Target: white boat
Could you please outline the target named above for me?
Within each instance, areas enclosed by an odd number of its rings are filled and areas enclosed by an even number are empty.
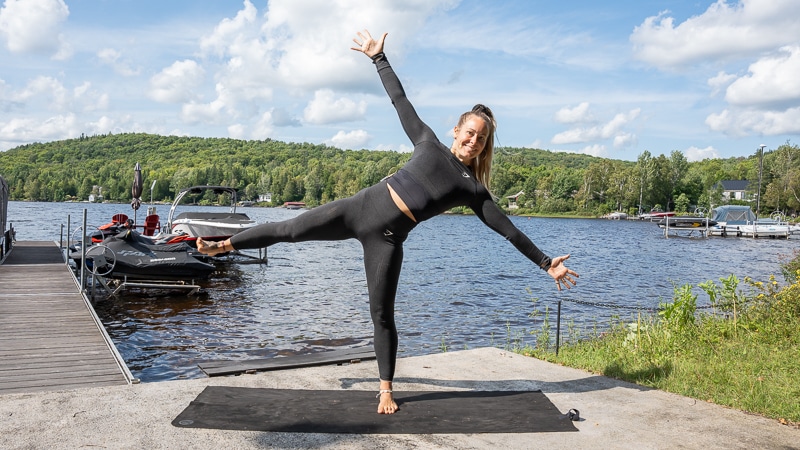
[[[725,205],[715,208],[712,212],[712,218],[718,223],[709,229],[709,234],[713,236],[721,236],[752,237],[759,238],[764,237],[775,238],[779,237],[786,238],[800,231],[797,226],[786,223],[774,214],[768,219],[757,220],[750,206],[742,205]]]
[[[619,212],[615,212],[609,213],[603,216],[603,218],[611,220],[623,220],[628,218],[628,214],[621,212],[617,211]]]
[[[257,225],[257,223],[245,214],[236,212],[237,194],[235,188],[224,186],[194,186],[180,191],[176,197],[170,210],[167,223],[168,231],[173,234],[181,234],[193,237],[201,237],[205,239],[218,240],[224,239]],[[206,190],[211,190],[216,194],[228,194],[232,200],[229,212],[182,212],[175,217],[176,210],[185,196],[202,194]]]
[[[757,222],[757,223],[739,226],[740,235],[746,237],[758,237],[756,238],[764,237],[775,238],[779,237],[788,239],[791,234],[791,226],[787,224],[774,224]]]
[[[666,212],[659,210],[654,209],[647,213],[639,215],[638,218],[639,220],[658,221],[663,219],[666,217],[671,217],[675,216],[675,212]]]

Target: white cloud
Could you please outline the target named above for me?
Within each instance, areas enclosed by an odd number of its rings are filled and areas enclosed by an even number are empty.
[[[30,101],[37,98],[44,98],[43,103],[49,105],[50,109],[61,110],[65,109],[69,102],[68,95],[68,91],[59,80],[51,77],[39,76],[29,82],[26,87],[12,95],[15,100],[23,102]]]
[[[245,125],[238,123],[231,125],[227,127],[228,134],[230,138],[237,139],[246,139],[245,132]]]
[[[543,143],[541,139],[535,139],[532,143],[527,146],[529,148],[538,149],[542,149]]]
[[[729,106],[721,112],[708,115],[705,122],[711,130],[722,132],[728,135],[740,137],[753,133],[769,136],[785,134],[797,134],[800,130],[800,79],[797,75],[800,71],[800,44],[781,48],[775,53],[763,57],[749,66],[748,74],[731,81],[726,90],[725,99]]]
[[[276,45],[276,49],[270,52],[273,57],[270,62],[276,76],[290,86],[308,89],[317,89],[321,87],[357,86],[357,82],[371,75],[366,71],[357,69],[364,67],[364,56],[349,49],[354,45],[351,40],[357,30],[368,29],[374,32],[389,31],[393,49],[402,50],[402,43],[422,27],[425,21],[433,12],[456,5],[455,0],[387,0],[379,2],[366,2],[358,0],[332,0],[316,1],[274,0],[269,2],[265,23],[262,28],[268,43]]]
[[[87,112],[89,111],[104,110],[108,109],[110,101],[107,93],[94,90],[90,82],[85,82],[81,85],[72,89],[73,104],[72,109]]]
[[[69,9],[63,0],[6,0],[0,11],[0,33],[6,40],[7,49],[15,53],[45,53],[52,54],[55,59],[67,59],[71,54],[71,50],[64,40],[61,31],[61,26],[66,20],[69,15]]]
[[[203,82],[205,71],[196,61],[190,60],[184,60],[182,61],[177,61],[154,76],[150,80],[150,89],[148,96],[157,102],[168,103],[180,103],[198,99],[195,90]]]
[[[75,137],[82,133],[106,132],[105,128],[95,132],[98,126],[84,118],[83,113],[107,110],[110,102],[108,93],[97,91],[90,82],[86,81],[74,87],[66,87],[60,80],[50,77],[40,76],[32,79],[22,89],[14,90],[4,82],[0,82],[0,103],[11,105],[6,110],[37,111],[33,114],[0,116],[0,148],[4,149],[27,142],[56,140]],[[102,120],[97,123],[103,124]]]
[[[115,121],[111,118],[106,116],[102,116],[96,121],[87,123],[87,134],[91,135],[94,134],[103,134],[111,132],[115,129],[116,125]]]
[[[336,99],[332,90],[323,89],[315,92],[313,100],[310,101],[304,112],[304,120],[306,123],[318,125],[344,122],[363,119],[366,113],[367,105],[365,101],[356,102],[350,99],[342,97]]]
[[[380,144],[375,146],[374,145],[374,149],[380,151],[394,151],[400,153],[410,153],[414,151],[413,147],[405,144],[394,145]]]
[[[800,104],[800,44],[782,48],[774,55],[767,56],[750,65],[749,74],[738,79],[729,85],[725,98],[731,105],[740,106],[769,107],[773,106],[782,107]]]
[[[251,137],[254,139],[259,139],[261,140],[269,138],[273,132],[272,113],[273,112],[269,111],[262,114],[251,133]]]
[[[551,139],[551,143],[556,145],[582,143],[600,140],[614,139],[615,146],[625,145],[635,141],[635,136],[624,131],[623,128],[638,117],[641,111],[640,107],[625,113],[617,113],[611,120],[604,124],[594,126],[578,127],[557,134]]]
[[[636,27],[630,37],[635,57],[662,69],[675,69],[694,64],[751,57],[763,51],[796,42],[800,39],[800,3],[795,0],[741,0],[735,1],[717,0],[702,15],[694,16],[676,25],[668,10],[647,18],[642,24]]]
[[[707,83],[712,90],[711,95],[716,96],[720,92],[727,88],[727,86],[737,79],[737,76],[733,74],[728,74],[723,71],[719,71],[717,75],[709,79]]]
[[[35,118],[14,118],[7,122],[0,123],[0,135],[4,141],[19,142],[62,139],[66,136],[77,136],[79,127],[77,123],[77,117],[73,114],[51,116],[43,120]]]
[[[97,51],[97,56],[101,63],[109,66],[117,73],[126,77],[135,76],[140,73],[140,69],[135,69],[130,66],[130,63],[123,58],[121,52],[111,48],[105,48]]]
[[[719,153],[713,146],[709,146],[705,148],[699,148],[692,146],[684,151],[684,155],[686,156],[687,160],[692,162],[697,161],[701,161],[705,159],[713,159],[721,157]]]
[[[223,117],[224,103],[219,100],[215,100],[209,103],[200,103],[190,102],[182,105],[181,112],[181,118],[185,123],[194,124],[200,123],[205,124],[219,124],[223,122]]]
[[[257,18],[257,10],[249,0],[244,0],[243,5],[243,9],[237,13],[233,19],[225,18],[216,26],[212,34],[206,36],[201,39],[200,44],[201,50],[219,55],[220,56],[226,53],[226,49],[234,43],[241,43],[242,35],[252,34],[253,26]]]
[[[35,109],[40,108],[60,112],[81,112],[108,109],[109,101],[108,94],[96,91],[89,82],[85,82],[71,89],[64,86],[60,80],[50,77],[40,76],[33,79],[22,89],[14,91],[6,87],[3,97],[19,108],[26,108]]]
[[[603,145],[596,144],[585,147],[578,152],[580,153],[598,157],[607,157],[606,147]]]
[[[704,123],[712,130],[721,132],[736,137],[741,137],[753,133],[769,136],[785,134],[800,134],[800,106],[782,111],[761,111],[749,109],[726,109],[719,113],[709,115]]]
[[[362,90],[366,79],[374,84],[375,75],[368,70],[366,58],[350,49],[355,32],[366,27],[372,30],[390,30],[393,48],[402,50],[402,42],[422,27],[429,14],[443,5],[453,5],[453,0],[428,0],[368,2],[348,0],[304,1],[270,0],[262,17],[249,0],[245,0],[241,9],[234,18],[220,21],[214,31],[201,39],[202,58],[222,58],[220,69],[214,73],[214,79],[226,86],[231,100],[237,103],[228,108],[255,110],[261,105],[243,107],[239,103],[251,103],[256,100],[270,101],[274,91],[290,96],[304,98],[321,89],[344,90]],[[354,119],[341,114],[338,119],[328,111],[317,111],[319,99],[315,97],[306,117],[315,124]],[[361,104],[346,104],[346,108],[358,119]]]
[[[589,102],[583,102],[573,108],[565,107],[556,112],[555,116],[555,120],[560,123],[584,123],[591,122],[594,120],[589,111]]]
[[[340,131],[327,142],[330,145],[344,149],[353,149],[364,148],[370,137],[366,131],[362,130],[353,130],[355,131],[348,132]]]
[[[616,135],[613,139],[613,146],[616,148],[624,148],[629,147],[636,143],[637,139],[636,136],[630,133],[623,133]]]
[[[726,109],[719,113],[710,114],[706,119],[705,123],[711,130],[724,132],[730,134],[736,134],[733,125],[735,121],[731,112]]]

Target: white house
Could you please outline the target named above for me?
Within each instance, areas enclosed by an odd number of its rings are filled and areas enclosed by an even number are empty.
[[[728,200],[747,200],[747,195],[746,193],[750,182],[746,180],[723,180],[718,183],[722,186],[722,196]]]

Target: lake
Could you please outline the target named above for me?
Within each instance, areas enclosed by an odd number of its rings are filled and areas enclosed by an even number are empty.
[[[552,279],[517,252],[515,248],[473,216],[441,215],[419,225],[408,238],[396,306],[401,356],[413,356],[451,350],[536,342],[529,332],[542,329],[545,307],[551,311],[550,322],[554,331],[557,300],[562,299],[562,333],[569,323],[589,334],[606,326],[615,317],[631,318],[637,311],[594,306],[599,303],[651,310],[672,297],[673,286],[735,276],[765,280],[774,273],[782,283],[779,264],[800,248],[800,239],[692,238],[664,237],[661,229],[651,222],[511,217],[512,221],[549,255],[572,254],[567,266],[581,274],[577,288],[559,293]],[[244,264],[223,266],[202,284],[204,290],[197,296],[160,292],[130,292],[96,304],[97,312],[134,376],[145,382],[204,377],[196,363],[216,359],[240,360],[370,345],[372,332],[360,244],[356,241],[280,244],[270,247],[268,264]],[[70,215],[73,229],[87,209],[89,230],[109,221],[114,213],[134,214],[129,205],[107,204],[9,202],[9,220],[17,231],[17,240],[58,240]],[[259,222],[283,220],[304,213],[283,208],[237,208]],[[164,222],[170,206],[158,205],[158,212]],[[699,305],[708,302],[706,295],[697,289]],[[144,206],[138,212],[140,223],[145,213]],[[528,317],[535,308],[541,313],[535,317]]]

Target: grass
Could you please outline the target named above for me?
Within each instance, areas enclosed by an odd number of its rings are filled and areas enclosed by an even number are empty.
[[[748,292],[744,292],[734,276],[722,279],[720,284],[708,281],[697,286],[708,295],[712,308],[700,312],[696,305],[697,298],[690,285],[676,287],[673,302],[662,304],[658,316],[637,317],[627,322],[618,320],[608,332],[584,340],[571,332],[556,356],[550,337],[552,325],[546,320],[542,331],[534,332],[536,344],[530,345],[509,345],[518,353],[616,378],[769,417],[794,426],[800,426],[800,283],[797,271],[788,286],[780,287],[774,278],[765,283],[745,279]]]

